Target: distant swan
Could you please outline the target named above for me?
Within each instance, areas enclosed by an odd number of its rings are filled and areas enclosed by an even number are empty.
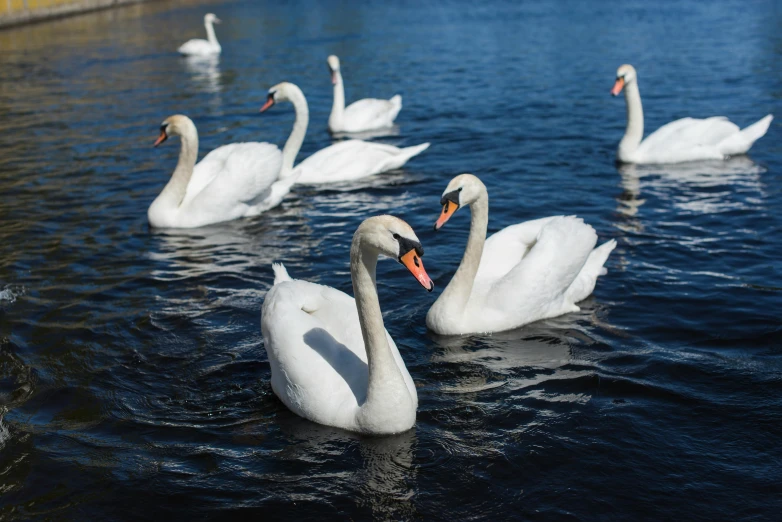
[[[211,151],[197,165],[198,147],[198,136],[195,124],[185,115],[174,115],[163,121],[159,137],[155,143],[156,147],[169,137],[177,135],[181,137],[181,149],[178,162],[169,182],[148,209],[148,220],[152,227],[190,228],[256,215],[277,205],[288,192],[295,178],[286,176],[282,168],[282,156],[277,146],[267,143],[248,142],[225,145]]]
[[[426,320],[427,327],[438,334],[451,335],[505,331],[536,321],[580,310],[576,303],[584,299],[594,290],[597,277],[606,273],[603,265],[616,244],[613,239],[594,249],[598,236],[592,227],[575,217],[553,216],[509,226],[486,238],[488,219],[488,195],[485,185],[473,174],[463,174],[451,179],[441,198],[442,212],[434,227],[438,231],[461,206],[470,205],[472,213],[469,236],[463,258],[451,281],[427,313]]]
[[[627,125],[625,134],[618,147],[617,158],[620,162],[644,164],[655,163],[662,164],[701,160],[721,160],[729,156],[746,153],[755,142],[765,134],[773,118],[770,114],[742,130],[735,124],[720,116],[705,119],[683,118],[664,125],[642,141],[644,128],[644,117],[635,69],[630,65],[623,65],[618,68],[616,81],[610,93],[615,96],[624,89],[627,108]]]
[[[357,140],[346,140],[327,147],[311,155],[293,168],[293,163],[306,134],[309,118],[309,114],[307,102],[301,90],[293,83],[283,82],[269,89],[267,100],[261,109],[263,113],[276,103],[289,100],[294,106],[296,118],[292,132],[284,152],[284,168],[292,168],[298,184],[321,184],[355,180],[401,167],[410,159],[429,147],[429,143],[403,148],[372,142]],[[297,144],[289,148],[289,144]]]
[[[271,369],[272,390],[291,411],[314,422],[366,434],[391,434],[406,431],[414,425],[418,401],[416,388],[393,340],[385,329],[376,287],[376,267],[379,254],[398,260],[431,292],[433,285],[422,264],[423,250],[413,230],[407,223],[393,216],[377,216],[366,219],[354,233],[350,253],[350,267],[355,299],[334,288],[291,278],[281,264],[274,264],[275,282],[264,299],[261,322],[263,338]]]
[[[354,133],[392,126],[395,119],[402,107],[402,100],[400,95],[396,95],[388,100],[369,98],[359,100],[345,107],[344,85],[340,69],[340,62],[338,56],[332,55],[326,60],[330,69],[333,86],[333,106],[328,122],[329,130],[334,133],[342,132],[349,133]]]
[[[178,52],[184,55],[197,56],[204,56],[217,54],[221,54],[221,47],[216,37],[213,25],[213,23],[222,23],[213,13],[207,13],[204,18],[204,23],[207,35],[207,40],[201,39],[192,39],[183,44],[179,47]]]

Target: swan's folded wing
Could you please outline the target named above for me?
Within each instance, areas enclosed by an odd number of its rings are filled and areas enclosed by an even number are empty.
[[[715,146],[729,135],[739,132],[739,128],[724,117],[713,117],[705,119],[685,118],[670,123],[663,126],[643,140],[639,148],[639,152],[645,155],[652,154],[656,155],[702,147]]]
[[[542,227],[558,216],[549,217],[533,220],[509,226],[493,234],[486,240],[479,267],[475,280],[489,283],[501,279],[521,261],[535,243]]]
[[[210,152],[196,165],[182,204],[187,204],[203,193],[207,197],[231,204],[237,202],[250,202],[255,200],[265,192],[276,181],[280,171],[282,158],[279,150],[274,144],[249,142],[225,145]]]
[[[383,171],[385,165],[399,153],[400,149],[394,146],[359,140],[346,140],[322,149],[304,160],[295,169],[296,174],[300,173],[299,183],[317,183],[354,180]]]
[[[504,277],[494,283],[490,294],[493,302],[502,303],[504,307],[511,306],[515,303],[528,309],[535,308],[543,309],[560,306],[561,298],[576,278],[587,260],[597,241],[597,235],[593,228],[574,216],[567,217],[555,217],[541,228],[534,245],[519,263]]]
[[[356,101],[345,108],[344,115],[344,119],[349,122],[351,127],[369,128],[381,125],[390,125],[393,121],[399,111],[398,106],[388,100],[368,98]]]

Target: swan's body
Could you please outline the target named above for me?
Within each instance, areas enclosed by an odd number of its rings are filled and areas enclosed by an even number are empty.
[[[486,239],[488,219],[488,194],[482,182],[474,175],[464,174],[453,179],[445,190],[443,198],[443,214],[434,227],[441,227],[459,206],[470,205],[472,213],[469,238],[463,259],[452,280],[428,312],[426,319],[427,326],[434,332],[445,335],[494,332],[512,329],[531,322],[580,310],[575,303],[584,299],[593,291],[598,276],[605,274],[604,263],[616,244],[614,239],[594,249],[598,237],[593,228],[576,217],[554,216],[526,222],[505,228]]]
[[[354,133],[392,126],[394,121],[402,107],[402,100],[400,95],[396,95],[388,100],[370,98],[358,100],[345,108],[344,86],[338,57],[331,55],[327,61],[331,71],[334,94],[332,110],[328,122],[329,130],[334,133]]]
[[[683,118],[664,125],[642,140],[644,128],[643,112],[635,69],[629,65],[622,65],[617,72],[617,80],[611,92],[615,96],[624,88],[625,98],[627,106],[627,125],[625,134],[618,147],[617,158],[622,163],[676,163],[703,160],[722,160],[729,156],[743,154],[749,150],[756,140],[765,135],[773,118],[770,114],[742,130],[735,124],[720,116],[705,119]]]
[[[275,103],[282,101],[290,101],[294,106],[296,114],[296,122],[290,139],[299,144],[295,150],[286,144],[286,165],[290,165],[293,175],[297,177],[296,184],[318,184],[339,182],[359,179],[401,167],[411,158],[429,147],[428,143],[402,148],[384,144],[359,140],[351,140],[340,142],[320,150],[304,160],[294,168],[293,162],[306,133],[309,113],[306,99],[300,89],[294,84],[284,82],[270,88],[267,102],[261,110],[266,110]]]
[[[207,13],[204,18],[204,23],[207,35],[207,39],[191,39],[180,46],[177,51],[181,54],[191,56],[209,56],[221,53],[221,47],[216,37],[213,24],[221,22],[213,13]]]
[[[182,115],[175,115],[165,120],[161,127],[161,133],[156,146],[170,135],[180,135],[182,144],[178,162],[169,182],[148,209],[148,219],[151,226],[165,228],[191,228],[256,215],[277,205],[289,191],[294,178],[280,178],[283,156],[274,144],[251,142],[226,145],[209,152],[197,165],[198,137],[196,127],[190,119]]]
[[[379,216],[368,219],[356,230],[351,247],[350,262],[355,299],[333,288],[290,278],[283,265],[274,265],[275,281],[264,300],[261,323],[264,341],[271,367],[272,390],[291,411],[314,422],[358,432],[373,434],[399,433],[414,426],[417,405],[417,391],[396,346],[384,326],[375,283],[375,270],[379,254],[399,258],[427,289],[434,287],[416,256],[423,253],[415,234],[405,222],[390,216]]]

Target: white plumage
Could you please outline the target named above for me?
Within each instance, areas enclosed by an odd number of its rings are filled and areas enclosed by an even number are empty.
[[[222,23],[213,13],[207,13],[204,18],[204,23],[207,35],[207,39],[191,39],[180,46],[177,51],[181,54],[191,56],[207,56],[221,54],[221,46],[217,40],[213,25],[215,23]]]
[[[606,273],[603,265],[616,245],[614,239],[594,249],[598,237],[593,228],[574,216],[554,216],[508,226],[486,239],[488,216],[488,195],[482,181],[470,174],[462,174],[451,181],[443,194],[459,199],[459,206],[470,205],[472,211],[470,235],[464,257],[454,277],[429,311],[426,318],[427,326],[436,333],[449,335],[503,331],[536,321],[580,310],[575,303],[584,299],[593,291],[598,276]],[[441,226],[456,209],[451,200],[436,226]]]
[[[154,227],[190,228],[256,215],[277,205],[288,192],[295,178],[281,178],[282,155],[276,146],[268,143],[247,142],[226,145],[209,152],[197,165],[198,139],[196,127],[190,119],[182,115],[176,115],[166,119],[161,127],[161,134],[158,144],[173,135],[180,135],[182,143],[179,161],[167,185],[150,206],[148,212],[149,223]]]
[[[396,95],[388,100],[371,98],[358,100],[345,108],[344,86],[338,56],[330,55],[327,60],[331,73],[334,93],[332,110],[328,122],[329,130],[334,133],[355,133],[392,126],[394,121],[402,107],[402,99],[400,95]]]
[[[615,96],[624,88],[628,114],[626,132],[618,147],[617,158],[620,162],[643,164],[657,163],[661,164],[703,160],[722,160],[729,156],[743,154],[749,150],[756,140],[765,135],[773,118],[770,114],[742,130],[725,117],[719,116],[705,119],[683,118],[664,125],[643,140],[644,123],[643,112],[635,68],[630,65],[622,65],[617,71],[617,80],[611,92]]]

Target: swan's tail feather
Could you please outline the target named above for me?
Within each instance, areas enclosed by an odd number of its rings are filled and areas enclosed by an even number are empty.
[[[285,281],[291,281],[292,279],[288,273],[287,270],[282,263],[273,263],[272,268],[275,276],[274,281],[274,285],[280,284]]]
[[[402,97],[398,94],[389,99],[389,101],[392,105],[392,109],[389,114],[389,125],[393,124],[393,122],[402,108]]]
[[[404,159],[403,164],[413,157],[419,154],[427,149],[431,144],[427,142],[416,146],[406,147],[402,149],[402,153],[401,155]]]
[[[607,274],[607,269],[603,266],[610,254],[616,246],[616,240],[612,239],[592,251],[583,267],[576,278],[568,289],[566,295],[568,302],[576,303],[588,297],[593,291],[598,277]]]
[[[747,152],[757,140],[765,135],[773,118],[773,114],[769,114],[756,122],[743,129],[739,132],[728,137],[719,143],[718,147],[721,153],[727,156],[734,155],[743,154]]]
[[[382,172],[400,168],[411,158],[419,154],[425,150],[430,146],[430,143],[425,143],[415,146],[407,147],[400,149],[399,153],[390,156],[381,166],[376,172]]]

